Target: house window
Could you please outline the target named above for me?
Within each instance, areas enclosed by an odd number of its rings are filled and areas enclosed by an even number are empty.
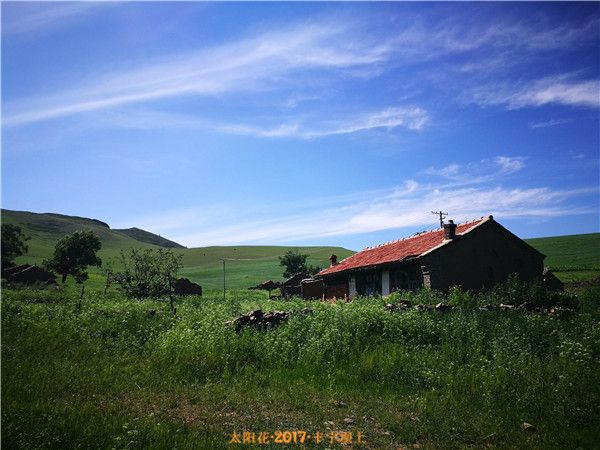
[[[360,274],[356,275],[356,292],[360,295],[364,296],[381,295],[382,280],[381,271],[374,271]]]

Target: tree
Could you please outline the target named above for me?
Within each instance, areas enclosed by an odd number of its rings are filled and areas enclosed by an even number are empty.
[[[75,232],[67,235],[58,241],[55,247],[53,257],[49,260],[44,261],[44,265],[47,269],[52,270],[60,274],[64,283],[69,275],[73,276],[77,283],[82,283],[88,278],[88,274],[86,270],[88,266],[101,266],[101,260],[96,254],[100,249],[102,245],[98,237],[91,231],[84,231]]]
[[[142,299],[147,298],[156,298],[169,294],[171,298],[171,306],[173,312],[172,295],[172,287],[177,277],[177,272],[182,266],[182,255],[176,255],[169,249],[160,248],[155,250],[150,248],[142,249],[132,249],[121,252],[122,271],[112,274],[112,280],[119,284],[121,289],[128,298]]]
[[[5,268],[14,266],[14,259],[28,252],[28,246],[24,243],[31,238],[26,236],[25,236],[22,231],[21,227],[13,224],[1,224],[1,264],[2,268]]]
[[[281,257],[279,257],[280,265],[286,268],[283,274],[283,278],[289,278],[297,274],[312,275],[320,271],[320,268],[311,265],[307,266],[306,261],[308,255],[304,254],[300,254],[298,250],[289,250]]]

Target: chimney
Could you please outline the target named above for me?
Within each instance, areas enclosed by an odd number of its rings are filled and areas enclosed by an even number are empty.
[[[338,264],[337,260],[337,256],[334,254],[332,254],[329,258],[331,264],[330,265],[330,266],[334,266]]]
[[[443,224],[444,232],[444,239],[448,240],[452,240],[455,239],[456,235],[456,225],[452,220],[448,220],[448,222]]]

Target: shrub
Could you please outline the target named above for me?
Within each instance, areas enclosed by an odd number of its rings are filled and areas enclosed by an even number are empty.
[[[121,251],[121,261],[124,268],[123,271],[113,274],[111,279],[118,284],[127,298],[141,299],[146,298],[158,298],[171,292],[171,285],[177,277],[177,270],[182,267],[182,255],[176,255],[169,249],[160,248],[156,250],[148,248],[140,250],[133,248],[128,251]]]

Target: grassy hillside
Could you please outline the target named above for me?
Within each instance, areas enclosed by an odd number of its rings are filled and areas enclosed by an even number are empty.
[[[184,266],[181,274],[203,285],[204,289],[221,289],[223,282],[223,264],[221,260],[225,259],[226,287],[237,288],[248,287],[269,279],[276,281],[282,279],[283,268],[279,264],[279,257],[289,250],[297,250],[301,253],[309,255],[307,262],[312,266],[327,267],[329,263],[328,258],[334,252],[341,260],[354,253],[350,250],[339,247],[296,247],[274,246],[235,246],[226,247],[214,246],[212,247],[194,248],[181,251],[184,256],[183,260]]]
[[[165,238],[147,231],[135,227],[127,229],[114,229],[113,231],[130,237],[138,241],[162,247],[169,248],[185,248],[185,246],[169,240]]]
[[[563,282],[575,282],[585,280],[590,280],[600,276],[600,233],[591,233],[589,234],[571,235],[529,239],[525,241],[547,256],[544,262],[545,266],[550,267]]]
[[[17,259],[17,263],[41,263],[42,260],[51,256],[56,242],[67,234],[82,229],[91,230],[99,237],[102,243],[102,250],[98,253],[103,260],[117,257],[122,249],[134,247],[157,247],[155,245],[139,240],[122,232],[128,230],[111,230],[107,224],[98,220],[55,214],[14,211],[2,209],[2,223],[11,223],[20,226],[25,234],[31,238],[27,243],[29,248],[27,255]]]
[[[102,249],[99,254],[103,261],[117,261],[121,250],[136,247],[158,248],[157,246],[169,247],[182,254],[184,267],[180,274],[200,284],[206,289],[222,289],[223,273],[222,260],[226,258],[226,283],[228,288],[246,288],[268,279],[282,280],[282,269],[277,258],[290,249],[298,249],[301,253],[309,255],[308,264],[324,267],[329,264],[328,258],[334,252],[341,260],[354,252],[338,247],[297,247],[263,246],[206,247],[188,249],[176,243],[146,231],[136,228],[122,230],[109,228],[109,225],[98,220],[55,214],[43,214],[6,210],[2,209],[2,223],[13,223],[21,226],[25,234],[32,238],[28,241],[29,253],[17,259],[17,263],[39,263],[51,256],[55,243],[66,234],[81,229],[92,230],[102,240]],[[102,285],[99,269],[92,269],[90,282]]]
[[[158,235],[136,228],[122,230],[110,229],[108,224],[97,220],[71,216],[2,210],[2,222],[19,224],[30,238],[28,255],[17,259],[17,263],[39,263],[51,255],[55,243],[66,234],[82,228],[89,229],[99,236],[103,244],[100,256],[104,261],[116,260],[121,250],[133,247],[169,247],[182,254],[184,267],[180,274],[200,284],[206,289],[221,289],[223,282],[223,258],[225,262],[226,284],[228,288],[246,288],[268,279],[282,280],[282,270],[278,258],[291,249],[298,249],[301,253],[309,255],[308,263],[315,266],[326,267],[329,263],[328,258],[333,252],[340,260],[352,254],[351,250],[339,247],[236,246],[214,246],[187,249]],[[547,256],[545,264],[556,272],[563,281],[573,281],[596,278],[600,273],[600,233],[529,239],[525,241]],[[101,283],[98,269],[91,272],[98,275],[96,282]]]
[[[547,256],[545,260],[545,265],[553,269],[596,269],[600,270],[600,233],[585,234],[528,239],[526,242]]]

